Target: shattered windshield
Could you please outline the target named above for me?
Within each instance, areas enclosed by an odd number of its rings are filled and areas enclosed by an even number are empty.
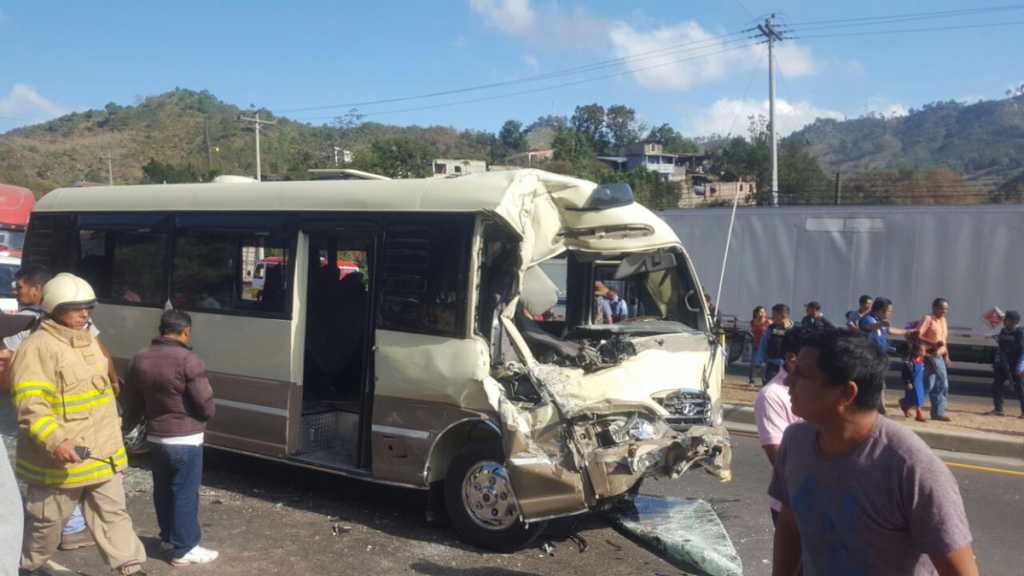
[[[678,266],[664,270],[638,273],[622,279],[615,279],[618,262],[602,262],[595,265],[594,276],[594,302],[591,313],[591,324],[620,324],[625,328],[631,325],[659,323],[680,332],[701,332],[704,327],[703,303],[684,261],[681,257]]]

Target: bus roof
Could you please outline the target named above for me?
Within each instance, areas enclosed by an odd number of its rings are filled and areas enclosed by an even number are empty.
[[[31,212],[35,204],[35,197],[31,190],[17,186],[0,184],[0,224],[26,226]]]
[[[454,212],[496,211],[525,192],[530,194],[541,185],[548,193],[578,187],[583,194],[589,194],[596,185],[590,182],[537,170],[514,170],[473,174],[455,178],[406,179],[384,180],[296,181],[287,182],[170,184],[56,189],[40,199],[36,206],[38,212],[204,211],[260,212],[265,211],[335,211],[396,212],[419,211]]]

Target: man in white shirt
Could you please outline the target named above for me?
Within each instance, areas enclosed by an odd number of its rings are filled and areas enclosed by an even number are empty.
[[[754,402],[755,419],[761,444],[769,461],[774,465],[778,450],[787,427],[803,420],[793,414],[789,393],[789,389],[786,380],[795,367],[804,331],[799,327],[794,327],[784,337],[782,345],[783,357],[783,366],[779,371],[766,385],[761,388]],[[773,525],[777,520],[782,504],[769,496]]]

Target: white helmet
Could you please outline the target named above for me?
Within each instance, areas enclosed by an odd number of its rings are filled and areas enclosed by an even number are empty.
[[[44,285],[42,307],[45,312],[52,314],[57,307],[64,305],[70,305],[90,308],[95,305],[96,301],[95,293],[88,282],[70,273],[59,273]]]

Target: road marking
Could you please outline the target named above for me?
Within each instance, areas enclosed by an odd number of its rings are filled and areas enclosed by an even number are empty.
[[[1006,475],[1016,477],[1020,477],[1024,478],[1024,472],[998,468],[968,464],[949,462],[945,462],[949,467],[958,468],[981,472]]]

